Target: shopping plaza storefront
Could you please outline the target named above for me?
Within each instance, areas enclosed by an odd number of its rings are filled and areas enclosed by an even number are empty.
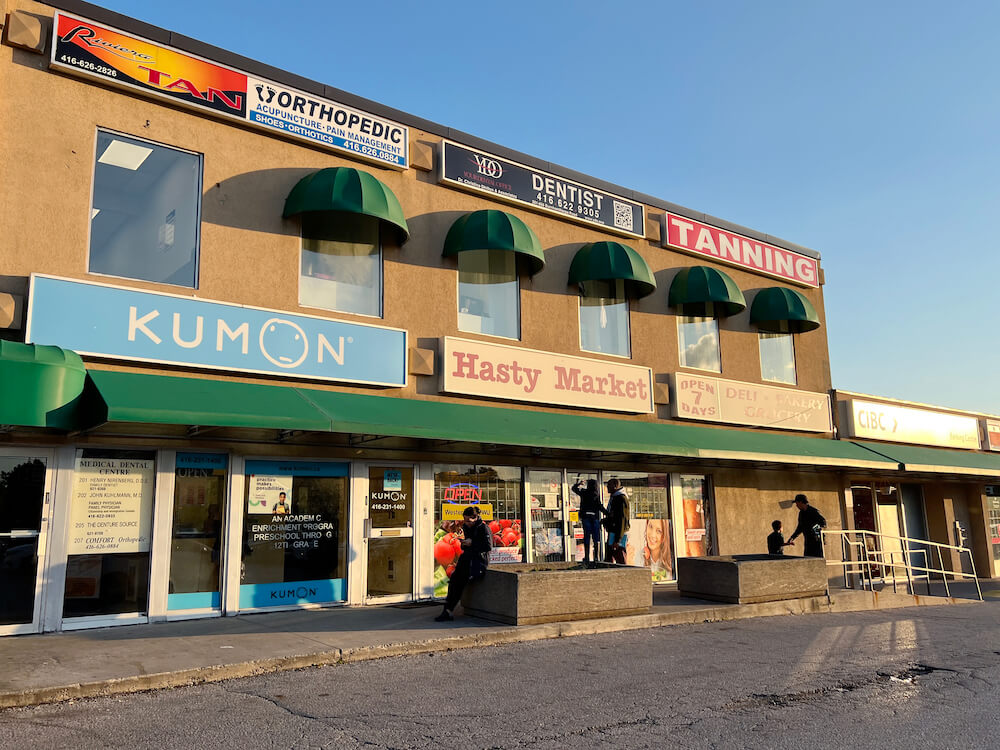
[[[872,434],[848,419],[842,396],[831,390],[820,256],[810,249],[594,179],[83,3],[8,1],[0,70],[5,144],[11,159],[0,214],[0,582],[0,634],[39,632],[295,608],[404,602],[441,596],[454,566],[461,509],[479,504],[493,534],[492,564],[582,560],[574,483],[619,478],[631,499],[628,563],[647,567],[658,584],[673,581],[678,556],[762,552],[774,518],[794,527],[793,495],[805,491],[834,528],[897,529],[950,542],[964,529],[980,570],[990,573],[1000,544],[1000,429],[984,415],[957,415],[964,438]]]

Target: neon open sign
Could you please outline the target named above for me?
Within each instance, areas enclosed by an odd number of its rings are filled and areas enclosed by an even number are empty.
[[[475,504],[481,502],[482,498],[482,493],[479,487],[470,483],[456,483],[444,489],[443,498],[444,502],[467,504]]]

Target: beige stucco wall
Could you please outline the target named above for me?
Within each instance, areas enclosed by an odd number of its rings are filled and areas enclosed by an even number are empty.
[[[633,363],[650,367],[660,379],[678,369],[676,317],[667,306],[669,284],[679,269],[706,262],[638,239],[630,239],[435,184],[433,174],[413,169],[401,173],[353,161],[347,158],[47,70],[48,57],[2,46],[0,54],[6,200],[0,203],[0,224],[6,237],[0,263],[0,284],[22,288],[29,273],[37,272],[308,314],[379,323],[408,330],[412,346],[427,346],[447,335],[476,336],[457,329],[457,273],[454,261],[440,257],[445,233],[462,212],[497,207],[521,217],[536,232],[546,253],[547,266],[533,278],[521,278],[521,345],[541,350],[602,358],[579,350],[577,293],[566,284],[571,257],[583,243],[608,239],[627,242],[641,253],[657,277],[658,291],[634,304],[631,316]],[[87,274],[89,211],[97,128],[107,129],[204,154],[200,273],[197,291]],[[285,197],[298,179],[315,169],[340,165],[359,166],[385,182],[398,195],[411,230],[411,240],[402,248],[384,248],[384,318],[380,320],[299,307],[298,303],[299,223],[280,217]],[[757,333],[746,312],[721,322],[722,378],[761,383]],[[795,337],[799,389],[824,392],[831,388],[822,289],[798,288],[812,301],[825,325],[817,331]],[[386,395],[437,398],[437,377],[411,377],[408,388],[382,390]],[[751,300],[756,290],[783,282],[722,265]],[[10,7],[52,17],[52,8],[24,0],[11,0]],[[657,414],[635,419],[665,419],[669,409],[662,406]],[[437,138],[411,130],[411,140]],[[314,387],[365,390],[319,383]],[[351,81],[334,81],[348,90]]]

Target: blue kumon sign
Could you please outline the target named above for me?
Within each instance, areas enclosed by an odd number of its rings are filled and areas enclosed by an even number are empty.
[[[27,342],[70,348],[78,353],[120,359],[283,376],[402,387],[406,382],[407,333],[403,330],[302,315],[291,315],[283,312],[37,275],[32,275],[29,301]]]

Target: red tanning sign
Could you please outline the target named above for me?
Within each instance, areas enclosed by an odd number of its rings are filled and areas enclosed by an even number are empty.
[[[816,259],[764,243],[687,218],[666,213],[666,245],[685,252],[707,257],[752,271],[776,277],[811,287],[818,287],[818,263]]]

